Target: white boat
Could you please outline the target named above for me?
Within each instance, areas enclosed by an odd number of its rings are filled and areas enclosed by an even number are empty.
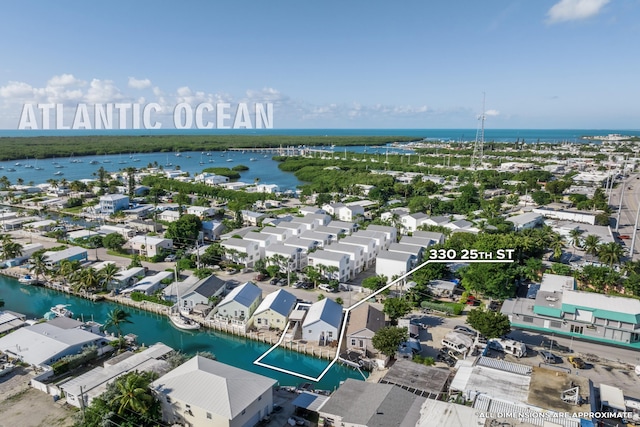
[[[33,277],[28,274],[24,274],[26,275],[21,276],[18,280],[21,284],[30,285],[37,283],[37,282],[36,278]]]
[[[73,317],[73,312],[66,308],[70,305],[62,304],[58,304],[55,306],[50,308],[50,312],[54,314],[58,317]]]
[[[54,173],[54,175],[59,176],[63,175],[63,172],[59,171],[58,171]]]
[[[171,321],[174,326],[180,329],[189,330],[196,330],[200,329],[200,324],[194,321],[182,316],[181,314],[174,314],[169,316]]]
[[[257,161],[257,158],[253,157],[248,160],[252,161]]]
[[[15,366],[14,364],[7,362],[8,363],[4,363],[0,364],[0,376],[6,375],[7,374],[14,370]]]

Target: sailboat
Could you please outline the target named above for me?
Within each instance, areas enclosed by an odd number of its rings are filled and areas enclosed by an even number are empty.
[[[45,169],[37,165],[37,159],[35,159],[35,170],[43,170]]]
[[[171,323],[176,327],[180,329],[189,330],[196,330],[200,329],[200,324],[188,318],[183,316],[180,311],[180,304],[179,289],[176,281],[176,292],[178,311],[177,313],[171,313],[169,316]]]

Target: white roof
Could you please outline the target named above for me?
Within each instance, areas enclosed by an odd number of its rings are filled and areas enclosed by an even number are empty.
[[[43,254],[48,262],[58,262],[83,253],[87,253],[86,249],[79,247],[72,246],[62,251],[48,251]]]
[[[289,315],[293,309],[296,303],[296,297],[290,293],[282,289],[280,289],[275,292],[268,294],[260,304],[254,313],[255,316],[267,310],[271,310],[285,317]]]
[[[152,383],[151,387],[175,400],[179,401],[215,414],[230,420],[235,418],[239,415],[262,395],[273,387],[278,381],[200,356],[196,356]]]
[[[555,292],[562,292],[567,290],[571,290],[575,288],[575,279],[570,276],[566,276],[544,273],[542,279],[540,287],[540,291]]]
[[[592,308],[626,314],[636,315],[640,315],[640,300],[619,296],[615,296],[602,294],[598,294],[593,292],[569,291],[564,290],[562,297],[562,303],[572,305]]]
[[[130,243],[138,243],[148,245],[156,245],[163,242],[167,241],[172,242],[172,239],[169,239],[151,236],[141,235],[137,236],[134,236],[134,237],[130,239]]]
[[[611,386],[604,384],[600,384],[600,389],[601,403],[611,408],[616,409],[620,411],[625,411],[626,409],[624,395],[623,391],[619,388]]]
[[[342,306],[328,298],[322,300],[311,305],[306,316],[303,326],[305,328],[310,325],[319,321],[323,321],[336,328],[336,329],[340,327],[342,319]]]
[[[348,263],[349,256],[346,254],[321,250],[308,254],[308,259],[313,259],[321,261],[327,261],[340,262],[346,258]]]
[[[218,304],[218,308],[231,302],[234,301],[245,307],[250,307],[257,298],[261,297],[262,290],[250,281],[244,284],[235,288]]]
[[[47,323],[41,323],[35,325],[21,328],[1,338],[0,339],[0,350],[12,353],[21,357],[27,363],[37,365],[48,364],[51,359],[56,359],[60,353],[65,352],[69,347],[92,343],[97,340],[103,339],[105,337],[77,328],[63,329]]]

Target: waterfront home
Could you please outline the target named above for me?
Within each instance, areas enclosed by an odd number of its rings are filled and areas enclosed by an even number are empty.
[[[180,301],[177,301],[182,309],[186,309],[190,311],[199,311],[203,314],[208,314],[208,308],[204,308],[211,306],[212,299],[221,297],[226,289],[226,281],[222,280],[213,274],[203,279],[196,279],[196,282],[179,294]]]
[[[194,182],[201,182],[211,186],[218,185],[229,182],[229,178],[225,176],[219,175],[204,172],[195,176],[194,177]]]
[[[108,194],[100,197],[99,202],[99,211],[103,214],[110,215],[121,210],[129,209],[129,198],[127,195],[119,194]]]
[[[24,226],[24,229],[33,232],[38,232],[42,233],[51,231],[51,229],[55,227],[58,221],[52,220],[43,220],[41,221],[37,221],[29,223]]]
[[[260,246],[257,242],[233,237],[221,242],[221,246],[225,249],[225,259],[235,263],[241,263],[248,267],[253,267],[255,263],[260,257]]]
[[[9,332],[19,328],[25,325],[26,316],[22,314],[9,311],[4,311],[0,310],[0,335],[5,334]]]
[[[262,292],[260,288],[250,281],[231,290],[227,296],[216,306],[209,316],[213,321],[246,329],[249,320],[260,303],[262,299]]]
[[[133,292],[139,292],[143,293],[147,295],[152,295],[159,290],[164,286],[163,282],[171,279],[174,277],[174,273],[171,271],[161,271],[154,275],[145,277],[139,281],[133,286],[122,290],[122,293],[125,294]]]
[[[142,256],[153,257],[169,252],[173,249],[173,240],[165,238],[152,236],[139,235],[130,239],[127,244],[132,251]]]
[[[280,289],[267,295],[257,308],[252,316],[251,323],[258,328],[275,328],[283,331],[288,321],[288,317],[293,310],[296,304],[296,297],[292,294],[282,289]]]
[[[196,427],[214,426],[219,427],[253,426],[273,411],[273,387],[277,384],[276,380],[199,356],[196,356],[151,383],[150,387],[161,403],[163,421],[169,424],[178,424]]]
[[[318,410],[320,417],[325,419],[330,425],[337,426],[415,426],[420,418],[420,408],[427,399],[411,392],[394,385],[366,382],[351,379],[347,379],[331,396],[327,402]]]
[[[349,255],[342,253],[330,252],[322,250],[319,250],[307,255],[308,265],[318,269],[323,269],[319,266],[330,267],[334,267],[338,270],[334,272],[324,272],[324,276],[328,279],[334,279],[340,282],[344,282],[348,280],[350,276],[350,260]]]
[[[115,276],[112,284],[108,285],[107,289],[122,289],[130,286],[136,283],[140,279],[145,277],[146,273],[145,268],[141,267],[135,267],[122,271],[118,272]]]
[[[342,322],[342,306],[328,298],[326,298],[311,305],[305,317],[302,327],[302,336],[304,340],[322,345],[327,345],[331,342],[339,339],[339,333]]]
[[[407,253],[385,251],[381,251],[376,260],[376,267],[375,269],[376,275],[383,275],[390,279],[394,276],[400,276],[411,270],[416,261],[415,257]]]
[[[57,386],[64,395],[68,404],[81,409],[91,404],[95,398],[100,396],[107,390],[107,386],[118,378],[131,372],[154,372],[160,376],[170,370],[170,365],[164,358],[171,353],[173,349],[161,343],[157,343],[138,353],[128,351],[106,361],[100,366],[76,377],[62,382]]]
[[[84,349],[90,346],[95,346],[100,356],[104,351],[111,350],[108,339],[104,336],[76,327],[59,326],[53,323],[46,322],[20,328],[0,338],[0,351],[17,358],[28,364],[37,366],[50,365],[65,356],[78,354]],[[83,324],[71,319],[67,319],[68,321]]]
[[[345,254],[349,256],[349,279],[353,279],[356,275],[364,270],[365,258],[364,249],[359,246],[349,245],[336,242],[323,248],[325,252],[333,252],[341,254]]]
[[[122,211],[127,219],[134,220],[141,219],[145,218],[151,214],[154,210],[153,205],[138,205],[131,208]]]
[[[568,276],[544,274],[539,289],[533,289],[526,298],[515,298],[504,301],[501,312],[509,317],[512,327],[542,331],[548,334],[557,334],[640,350],[640,300],[629,298],[575,290],[575,278]]]
[[[72,246],[68,248],[60,251],[47,251],[43,253],[47,267],[51,269],[59,266],[62,261],[78,261],[81,263],[88,261],[88,254],[86,249],[80,247]]]
[[[11,259],[4,260],[4,266],[9,267],[18,266],[22,264],[27,260],[36,252],[44,249],[43,245],[39,243],[33,243],[31,244],[27,244],[23,245],[22,250],[22,254],[18,257]]]
[[[360,352],[366,357],[372,357],[378,352],[373,348],[372,339],[376,332],[385,326],[385,316],[382,311],[369,304],[364,303],[349,312],[348,324],[346,332],[346,344],[348,350],[354,350]]]

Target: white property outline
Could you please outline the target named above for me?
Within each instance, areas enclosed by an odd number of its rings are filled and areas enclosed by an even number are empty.
[[[432,260],[430,259],[394,280],[365,298],[355,303],[351,306],[343,309],[344,312],[336,354],[334,358],[322,372],[316,378],[276,366],[263,363],[262,360],[278,347],[286,337],[286,333],[289,328],[289,324],[285,327],[279,340],[270,348],[253,362],[253,364],[287,374],[299,377],[310,381],[319,382],[339,359],[339,350],[345,337],[345,331],[347,326],[348,312],[362,304],[401,281],[418,270],[431,263],[454,263],[458,262],[463,263],[512,263],[516,260],[511,259],[507,260],[464,260],[446,259],[442,260],[436,259]]]

